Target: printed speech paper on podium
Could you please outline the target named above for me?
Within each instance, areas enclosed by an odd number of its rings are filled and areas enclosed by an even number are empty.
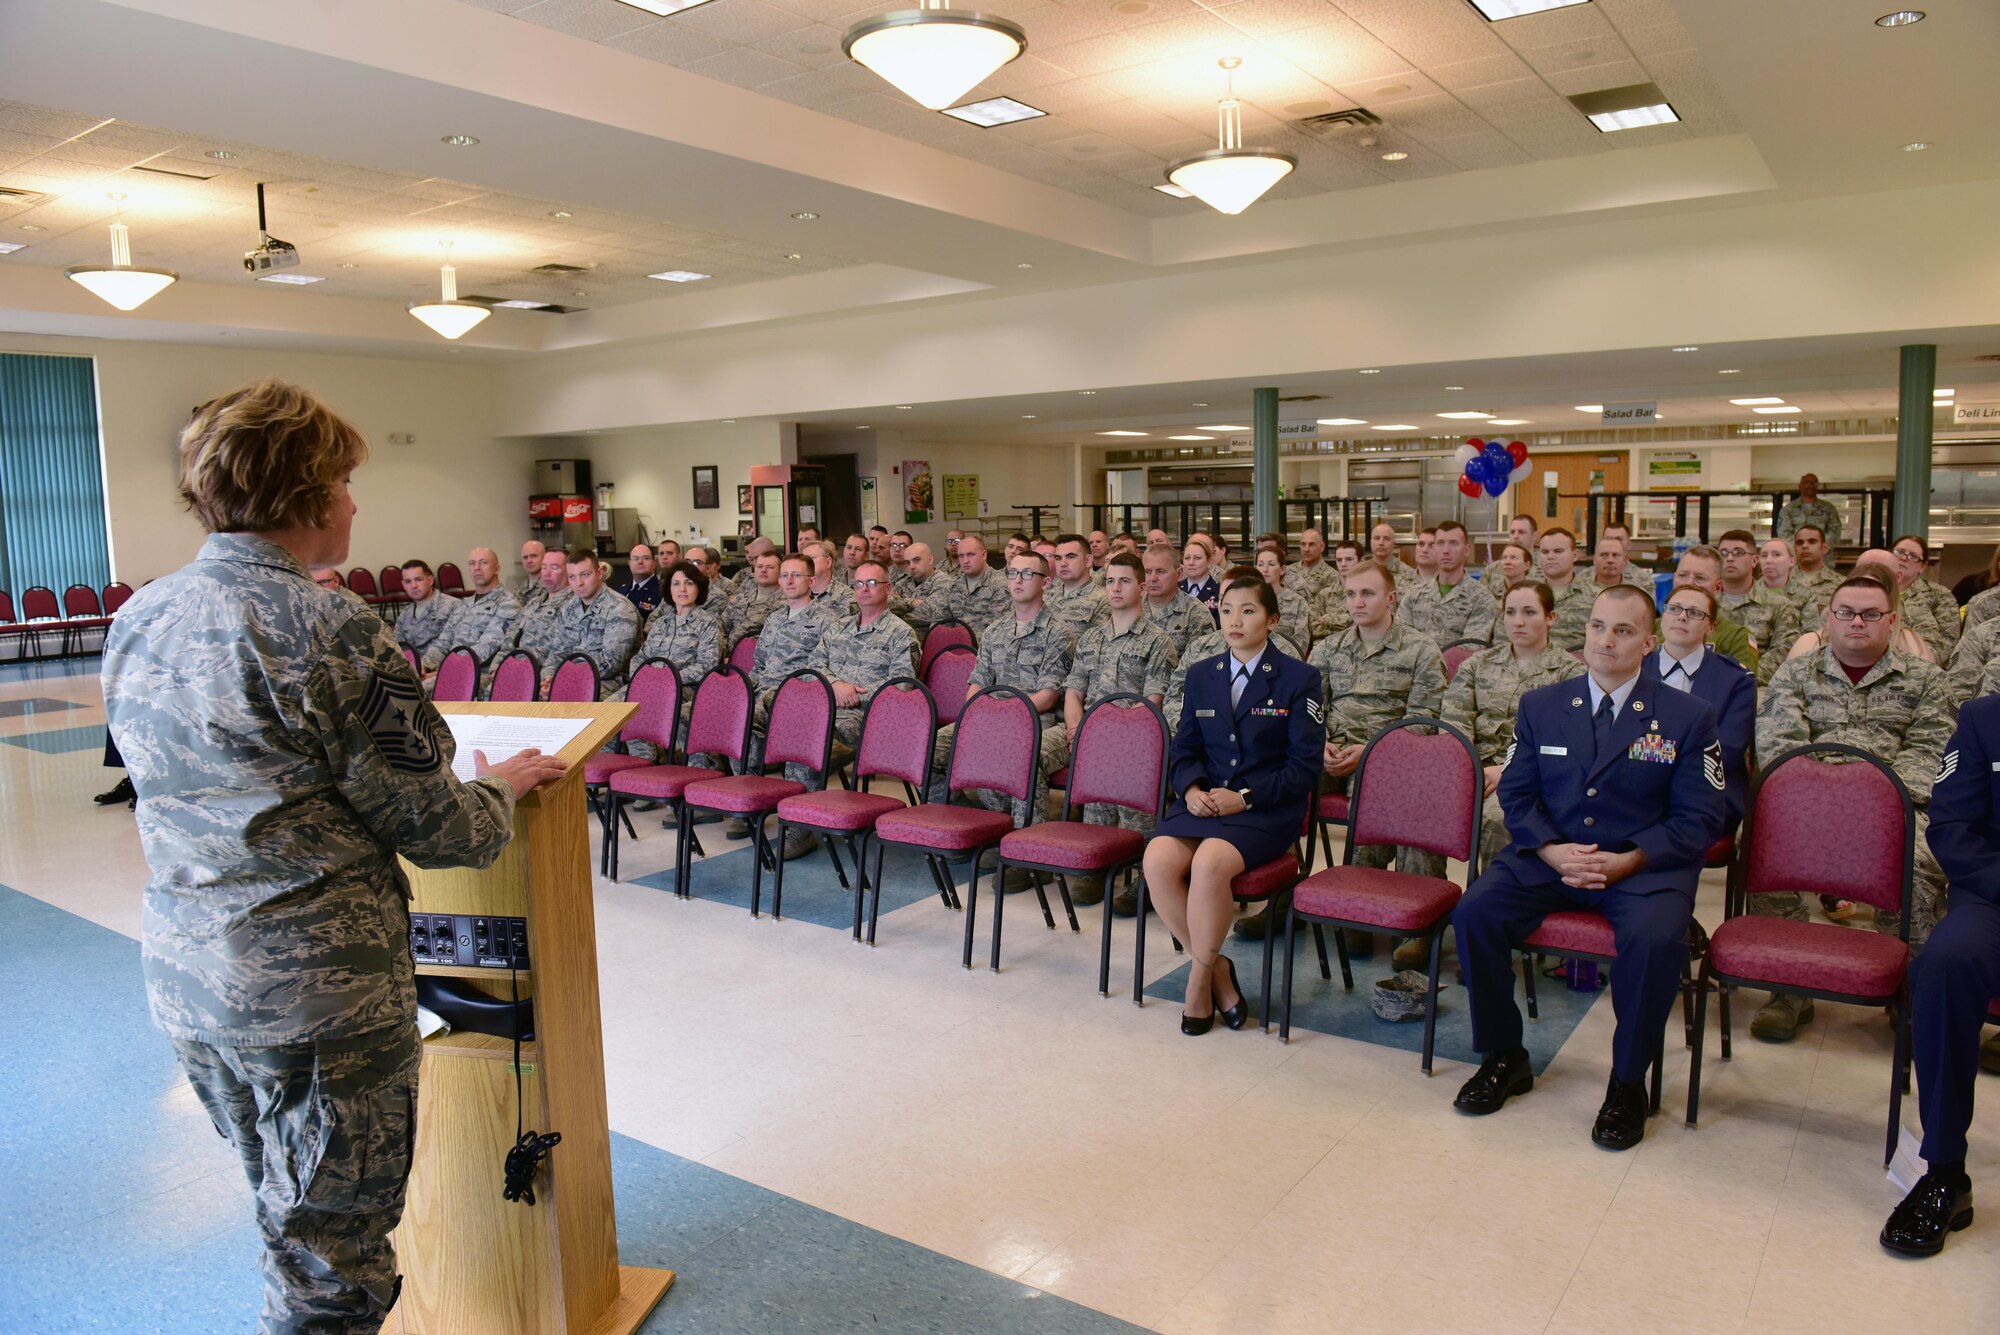
[[[475,751],[484,752],[489,764],[501,762],[529,748],[536,748],[548,755],[558,752],[584,730],[591,720],[580,718],[537,718],[475,714],[450,713],[442,715],[454,738],[457,747],[451,770],[462,782],[475,778]]]

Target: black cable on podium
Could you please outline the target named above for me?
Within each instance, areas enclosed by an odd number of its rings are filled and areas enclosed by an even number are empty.
[[[517,1142],[507,1153],[504,1163],[503,1198],[532,1206],[536,1203],[533,1182],[549,1152],[562,1141],[561,1133],[552,1131],[544,1136],[524,1128],[524,1090],[521,1063],[521,1021],[519,1013],[518,970],[512,962],[510,953],[510,985],[516,1008],[513,1030],[513,1060],[517,1097]]]

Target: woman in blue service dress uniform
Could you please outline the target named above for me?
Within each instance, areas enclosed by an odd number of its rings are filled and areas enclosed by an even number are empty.
[[[1185,1035],[1206,1034],[1219,1010],[1227,1027],[1240,1030],[1249,1015],[1233,964],[1220,950],[1236,909],[1230,885],[1239,874],[1282,855],[1299,837],[1320,771],[1325,731],[1320,671],[1283,652],[1269,633],[1278,620],[1276,592],[1253,572],[1227,582],[1218,609],[1228,652],[1187,665],[1182,717],[1169,755],[1169,784],[1178,796],[1145,848],[1144,870],[1152,903],[1192,960],[1182,1020]]]

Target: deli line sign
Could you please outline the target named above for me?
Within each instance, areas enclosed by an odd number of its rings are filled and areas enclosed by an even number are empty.
[[[1953,417],[1954,425],[1970,425],[1987,426],[2000,425],[2000,404],[1968,404],[1960,403],[1954,406]]]

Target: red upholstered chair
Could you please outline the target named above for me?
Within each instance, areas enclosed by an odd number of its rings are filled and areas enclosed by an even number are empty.
[[[748,758],[754,695],[748,676],[733,667],[722,664],[705,675],[697,689],[688,722],[685,750],[688,755],[714,755],[739,764]],[[692,853],[692,824],[684,799],[686,789],[696,782],[724,777],[727,770],[664,762],[646,766],[625,768],[611,774],[609,784],[613,808],[609,862],[610,880],[618,880],[618,827],[615,819],[627,799],[668,802],[676,813],[675,895],[687,898],[687,870]]]
[[[825,786],[832,741],[834,700],[830,683],[817,671],[802,669],[781,683],[768,716],[762,759],[764,770],[796,762],[816,772],[821,788]],[[764,827],[765,819],[787,798],[808,792],[806,783],[766,773],[746,773],[693,782],[683,791],[686,808],[725,812],[749,823],[755,852],[750,910],[754,919],[760,914],[762,869],[771,852]],[[782,879],[774,889],[773,918],[782,918]],[[781,870],[783,858],[775,859]]]
[[[408,664],[413,675],[421,679],[421,667],[419,658],[415,651],[407,647],[402,647],[401,652],[404,659]]]
[[[1445,674],[1448,685],[1454,679],[1458,670],[1468,658],[1488,647],[1483,641],[1469,639],[1455,642],[1443,648],[1442,655]]]
[[[393,599],[403,599],[407,596],[403,584],[400,567],[392,565],[381,568],[379,576],[380,597]]]
[[[596,703],[599,697],[599,686],[595,662],[585,654],[572,654],[563,659],[550,681],[547,699],[551,703]]]
[[[130,586],[116,580],[104,586],[102,593],[102,605],[105,615],[112,616],[118,612],[135,591]]]
[[[1900,915],[1899,937],[1814,922],[1748,915],[1735,906],[1713,933],[1701,968],[1686,1124],[1696,1126],[1708,985],[1715,982],[1721,1002],[1724,1059],[1730,1059],[1730,990],[1743,986],[1891,1010],[1895,1017],[1895,1043],[1884,1164],[1894,1155],[1910,1050],[1909,945],[1910,889],[1914,872],[1916,823],[1913,800],[1894,770],[1872,754],[1848,745],[1825,743],[1794,748],[1769,763],[1756,781],[1739,839],[1738,895],[1746,905],[1750,895],[1786,891],[1832,895]],[[1848,763],[1828,764],[1818,759],[1835,755]]]
[[[523,703],[533,702],[537,699],[539,690],[539,668],[534,656],[530,651],[517,649],[508,653],[501,658],[488,689],[487,700],[494,702]]]
[[[1232,896],[1238,904],[1266,903],[1274,912],[1299,882],[1302,873],[1300,860],[1295,848],[1267,862],[1246,870],[1231,883]],[[1135,967],[1133,996],[1134,1006],[1144,1006],[1143,990],[1146,926],[1149,898],[1146,882],[1142,875],[1139,881],[1137,930],[1135,936]],[[1273,965],[1276,933],[1268,925],[1264,935],[1263,982],[1260,1000],[1260,1014],[1264,1028],[1268,1029]]]
[[[87,585],[75,584],[67,587],[63,596],[64,632],[62,654],[67,655],[78,650],[82,636],[93,630],[101,632],[109,627],[109,618],[105,616],[96,590]]]
[[[756,634],[742,637],[731,649],[728,658],[729,664],[748,676],[754,672],[755,655],[759,638]]]
[[[880,899],[882,848],[877,840],[872,876],[865,870],[868,842],[880,817],[905,808],[904,800],[867,791],[867,779],[878,776],[901,781],[910,806],[920,805],[927,787],[937,724],[935,706],[927,691],[912,677],[893,679],[877,689],[865,708],[854,768],[855,784],[852,789],[825,788],[782,798],[777,807],[780,845],[788,828],[797,827],[846,844],[856,865],[853,937],[860,941],[864,892],[871,892],[866,944],[875,945]],[[956,894],[933,859],[930,868],[948,908],[957,906]],[[781,899],[784,865],[780,858],[774,892],[774,914]]]
[[[1313,808],[1309,816],[1304,841],[1304,868],[1307,875],[1313,872],[1316,839],[1329,867],[1334,862],[1330,831],[1334,826],[1346,827],[1349,819],[1350,799],[1347,793],[1322,793],[1315,796]]]
[[[479,673],[479,665],[476,653],[467,646],[458,646],[449,651],[440,661],[433,684],[432,695],[433,702],[470,702],[476,698]]]
[[[1351,785],[1354,795],[1342,865],[1309,876],[1294,889],[1287,915],[1280,1037],[1288,1042],[1292,993],[1292,952],[1297,922],[1333,926],[1345,989],[1352,992],[1353,982],[1344,934],[1346,929],[1430,938],[1429,988],[1421,1069],[1431,1074],[1443,925],[1463,895],[1463,887],[1448,879],[1353,865],[1357,848],[1369,845],[1410,846],[1476,866],[1484,795],[1483,772],[1471,740],[1455,727],[1428,719],[1406,718],[1387,725],[1365,747]],[[1435,730],[1420,736],[1419,727]]]
[[[366,567],[355,567],[348,574],[346,583],[349,590],[359,596],[372,601],[380,595],[374,575]]]
[[[1083,807],[1094,802],[1117,806],[1158,819],[1164,809],[1169,735],[1161,710],[1141,695],[1119,692],[1092,705],[1085,714],[1073,744],[1071,763],[1064,772],[1064,805],[1059,820],[1034,822],[1001,838],[996,880],[1011,866],[1055,875],[1073,933],[1079,929],[1066,878],[1081,873],[1099,873],[1108,885],[1121,872],[1133,872],[1141,862],[1146,837],[1140,832],[1083,821]],[[1112,913],[1102,914],[1099,995],[1108,995]],[[990,968],[999,970],[1004,894],[995,894]],[[1049,929],[1055,925],[1037,874],[1035,888]]]
[[[976,649],[976,638],[971,628],[957,618],[945,618],[932,626],[923,639],[918,676],[927,678],[932,663],[940,652],[954,644]]]
[[[600,873],[609,874],[614,814],[608,791],[610,777],[619,771],[647,766],[655,762],[621,749],[636,742],[650,744],[662,760],[670,760],[678,723],[681,686],[677,667],[668,659],[656,657],[644,660],[632,674],[626,694],[626,702],[637,706],[637,712],[621,729],[616,742],[620,749],[599,751],[585,761],[585,786],[593,808],[597,811],[604,836],[600,857]],[[635,840],[638,835],[621,810],[615,814]]]
[[[967,646],[953,645],[940,650],[924,674],[924,681],[937,707],[937,715],[940,726],[956,723],[967,702],[969,681],[976,666],[976,652]]]
[[[967,789],[983,789],[1026,802],[1031,816],[1035,806],[1040,726],[1037,710],[1025,694],[1012,688],[997,686],[982,690],[964,705],[953,739],[946,770],[946,802],[928,803],[881,815],[874,826],[878,842],[914,847],[935,864],[969,858],[972,867],[965,900],[965,924],[962,967],[970,969],[980,858],[1014,828],[1012,814],[952,803],[951,799]],[[955,647],[945,657],[966,656],[966,651]],[[996,871],[995,893],[1004,893]]]
[[[455,595],[462,593],[465,588],[460,567],[454,562],[447,561],[438,566],[436,571],[438,591]]]
[[[30,586],[22,595],[20,608],[23,632],[33,643],[33,652],[39,655],[42,635],[47,632],[61,632],[60,622],[63,618],[61,607],[53,590],[43,586]]]

